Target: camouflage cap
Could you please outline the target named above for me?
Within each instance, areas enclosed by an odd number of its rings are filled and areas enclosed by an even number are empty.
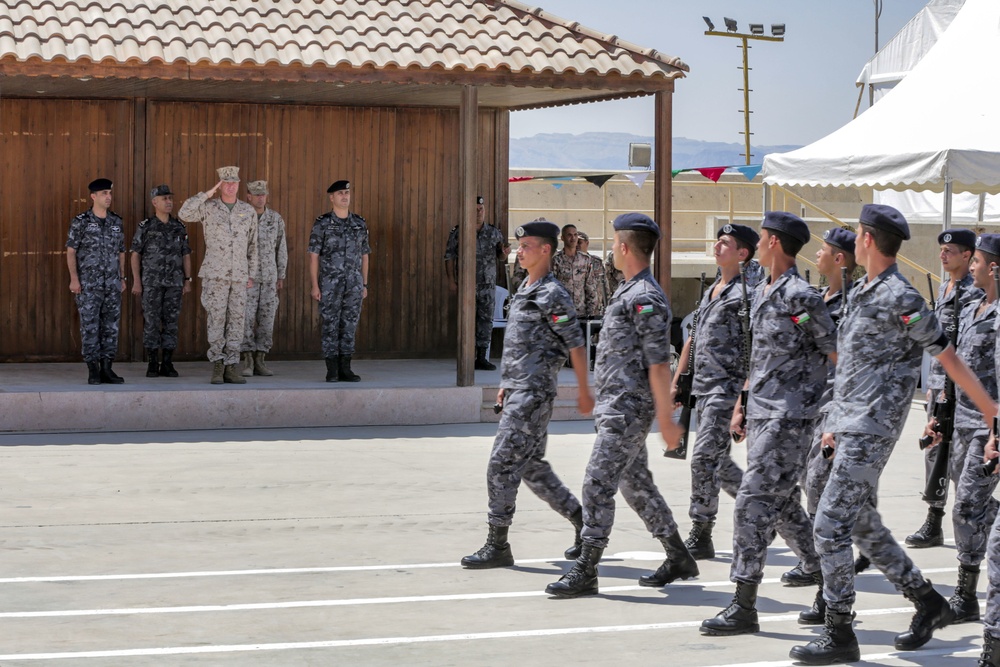
[[[217,174],[220,180],[224,182],[240,182],[239,173],[239,167],[235,166],[227,166],[225,167],[221,167],[217,169]]]
[[[154,198],[158,196],[173,195],[169,185],[161,184],[151,189],[150,193],[150,197]]]
[[[252,195],[268,195],[269,193],[267,182],[263,180],[255,180],[257,181],[252,181],[247,184],[247,190]]]

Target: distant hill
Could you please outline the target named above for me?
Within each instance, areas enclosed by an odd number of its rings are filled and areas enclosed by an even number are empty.
[[[510,168],[622,170],[628,170],[628,143],[654,143],[653,137],[645,137],[626,133],[590,132],[577,135],[558,133],[548,133],[510,140],[510,162]],[[743,145],[739,143],[709,142],[677,137],[673,139],[673,169],[744,164]],[[752,162],[759,165],[766,154],[786,152],[800,147],[793,145],[752,146]]]

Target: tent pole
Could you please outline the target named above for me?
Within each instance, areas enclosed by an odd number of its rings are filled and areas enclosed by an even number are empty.
[[[978,217],[977,219],[980,225],[984,223],[985,217],[985,201],[986,193],[984,192],[979,194],[978,201]]]
[[[943,217],[943,230],[951,229],[952,210],[953,188],[952,181],[946,178],[944,186]]]

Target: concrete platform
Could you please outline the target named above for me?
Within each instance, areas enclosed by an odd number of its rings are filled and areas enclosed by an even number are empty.
[[[245,385],[210,385],[211,365],[207,362],[177,363],[179,378],[145,378],[145,363],[115,363],[115,369],[127,382],[123,385],[87,385],[84,364],[0,364],[0,432],[93,432],[198,430],[207,429],[449,424],[497,420],[492,411],[500,376],[499,371],[476,371],[476,386],[455,387],[456,373],[454,360],[359,360],[352,365],[363,381],[356,383],[326,383],[323,361],[269,361],[274,377],[249,377]],[[571,370],[565,369],[560,373],[561,390],[554,418],[558,420],[581,418],[575,411],[576,380]]]

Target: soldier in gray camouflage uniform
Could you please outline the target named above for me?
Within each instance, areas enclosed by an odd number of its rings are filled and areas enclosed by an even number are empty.
[[[109,179],[99,178],[88,185],[93,204],[89,210],[78,215],[71,221],[66,244],[66,258],[70,279],[69,290],[74,294],[79,313],[83,357],[88,367],[88,384],[121,384],[125,381],[113,371],[112,364],[118,348],[118,330],[121,313],[121,295],[125,289],[125,237],[121,218],[110,209],[113,184]]]
[[[852,607],[855,599],[852,541],[917,608],[908,630],[895,638],[897,650],[915,650],[931,639],[934,630],[949,624],[954,616],[947,602],[924,577],[882,522],[873,502],[874,491],[902,428],[915,388],[922,348],[940,359],[945,369],[990,420],[996,414],[996,404],[951,347],[934,314],[927,309],[922,298],[897,270],[896,257],[901,243],[910,236],[907,222],[897,210],[883,205],[865,205],[859,216],[855,254],[868,275],[853,287],[840,325],[835,386],[822,444],[835,449],[832,471],[817,512],[814,535],[823,570],[824,598],[827,606],[824,635],[806,645],[792,648],[791,658],[812,666],[860,660],[860,650],[853,629]]]
[[[598,593],[597,565],[608,542],[614,521],[616,492],[620,489],[627,503],[638,513],[648,530],[663,544],[668,557],[655,573],[640,578],[641,585],[660,586],[699,575],[697,563],[688,553],[668,505],[654,483],[648,464],[646,441],[655,415],[669,449],[679,446],[680,427],[672,421],[673,403],[671,384],[669,330],[672,315],[665,294],[650,272],[650,257],[660,235],[657,223],[641,213],[626,213],[615,219],[614,254],[626,280],[616,291],[606,309],[599,340],[595,373],[597,400],[595,411],[597,435],[583,485],[583,543],[581,553],[572,569],[558,581],[548,585],[545,592],[556,597],[576,597]]]
[[[172,193],[168,185],[159,185],[150,191],[154,215],[140,222],[134,236],[131,248],[131,263],[133,278],[132,294],[141,296],[144,321],[143,340],[148,360],[147,377],[179,377],[172,363],[172,357],[178,343],[178,324],[183,294],[191,292],[192,271],[188,235],[184,224],[171,215],[173,207]],[[159,357],[162,350],[162,365]]]
[[[747,406],[737,403],[730,429],[742,436],[742,411],[746,410],[747,468],[735,499],[733,555],[730,579],[736,583],[736,592],[731,604],[716,616],[702,622],[701,632],[711,635],[735,635],[760,631],[755,604],[768,549],[776,532],[780,532],[802,562],[802,571],[819,579],[819,559],[809,532],[811,523],[801,504],[799,481],[806,459],[827,377],[828,356],[836,356],[836,328],[818,291],[801,279],[794,260],[811,235],[805,222],[789,212],[771,211],[765,214],[757,253],[761,264],[769,270],[771,279],[756,286],[750,313],[753,336]]]
[[[954,310],[952,295],[955,289],[961,289],[959,313],[964,306],[982,296],[982,290],[973,286],[969,268],[976,240],[975,232],[967,229],[950,229],[938,235],[939,255],[942,266],[949,278],[940,285],[935,306],[935,314],[946,333],[951,331],[958,318]],[[942,522],[947,501],[948,486],[944,485],[944,495],[928,502],[928,513],[923,525],[905,539],[907,545],[914,548],[925,548],[943,545]],[[928,415],[932,414],[934,406],[945,386],[945,373],[940,363],[932,358],[927,378],[927,397]],[[958,452],[953,441],[949,462],[948,477],[952,483],[957,483],[964,460],[964,452]],[[935,463],[939,450],[936,446],[924,449],[925,469],[925,487]]]
[[[474,366],[476,370],[496,370],[496,366],[489,361],[486,356],[492,338],[497,274],[497,264],[499,259],[506,260],[510,247],[501,231],[496,227],[485,222],[485,205],[483,196],[477,196],[476,202],[477,220],[476,251],[476,316],[475,337],[476,357]],[[458,285],[458,244],[459,226],[455,225],[448,236],[444,258],[451,289],[457,293]]]
[[[556,247],[559,230],[555,224],[544,220],[536,220],[518,227],[515,234],[519,241],[518,255],[529,276],[513,298],[505,332],[500,385],[497,402],[503,409],[487,472],[489,506],[487,542],[479,551],[462,559],[461,564],[468,568],[480,569],[510,566],[515,562],[506,536],[514,516],[516,498],[521,481],[552,508],[576,527],[576,542],[565,554],[568,559],[578,558],[581,548],[580,533],[583,523],[580,503],[554,473],[549,463],[544,459],[548,427],[556,394],[558,371],[569,355],[575,358],[574,366],[578,385],[578,408],[583,415],[594,408],[588,381],[582,337],[570,296],[550,272],[550,261]]]
[[[988,580],[986,609],[983,619],[983,646],[978,667],[1000,667],[1000,512],[994,519],[988,538],[986,557]],[[984,460],[990,462],[994,467],[991,480],[995,485],[1000,469],[997,460],[999,456],[995,434],[991,434],[986,446]],[[1000,381],[1000,345],[994,345],[994,369],[996,376]],[[994,333],[1000,333],[1000,309],[998,309],[994,323]],[[990,262],[998,262],[995,258]]]
[[[689,509],[693,529],[685,543],[695,560],[715,558],[715,550],[712,533],[718,512],[720,490],[735,498],[744,474],[731,456],[730,423],[737,398],[746,379],[745,365],[742,357],[743,335],[740,313],[743,293],[739,265],[753,257],[760,235],[748,226],[727,224],[719,229],[713,251],[720,275],[704,294],[700,305],[695,340],[688,339],[683,347],[675,380],[687,370],[692,342],[695,346],[692,392],[696,399],[698,429],[691,455],[691,497]],[[746,292],[751,293],[756,285],[748,276]]]
[[[267,206],[269,192],[266,180],[248,182],[248,201],[257,213],[257,244],[258,266],[257,274],[253,276],[254,286],[248,290],[245,331],[241,352],[243,376],[272,376],[273,372],[266,366],[265,355],[272,347],[274,323],[279,301],[278,294],[282,290],[287,268],[287,251],[285,229],[285,222],[277,212]]]
[[[955,592],[949,603],[955,615],[954,623],[980,620],[980,609],[976,594],[981,562],[985,555],[989,531],[997,515],[998,501],[992,496],[998,477],[983,475],[982,462],[990,431],[983,422],[983,416],[965,393],[956,387],[956,399],[951,459],[959,464],[958,477],[952,516],[959,564],[958,580]],[[958,332],[958,355],[972,370],[994,400],[998,397],[995,364],[997,308],[997,296],[990,268],[1000,262],[1000,234],[984,234],[978,238],[970,272],[975,287],[983,291],[983,296],[965,306],[961,313]],[[933,420],[924,433],[935,438],[935,446],[942,438],[932,430]]]
[[[350,211],[351,190],[349,181],[341,180],[333,183],[327,190],[333,210],[316,219],[309,240],[311,291],[312,298],[319,302],[322,325],[322,347],[327,369],[326,382],[344,381],[357,382],[361,378],[351,370],[352,356],[355,350],[355,337],[363,300],[368,294],[369,258],[371,252],[367,225],[364,218]]]

